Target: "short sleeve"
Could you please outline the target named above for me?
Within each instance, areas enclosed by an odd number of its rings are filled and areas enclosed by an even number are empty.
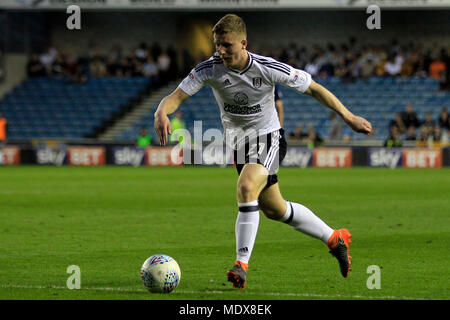
[[[304,93],[309,87],[311,83],[312,79],[310,74],[302,70],[294,68],[286,64],[276,62],[276,64],[272,64],[270,70],[272,78],[274,84],[278,84],[292,88],[300,93]]]
[[[204,82],[205,78],[203,73],[199,72],[198,72],[194,69],[192,69],[192,70],[187,77],[183,79],[179,86],[179,88],[183,90],[184,92],[190,96],[194,95],[196,93],[202,89],[205,83]]]

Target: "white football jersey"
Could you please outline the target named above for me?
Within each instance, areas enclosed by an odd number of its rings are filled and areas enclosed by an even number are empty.
[[[226,140],[235,142],[231,144],[235,149],[245,136],[239,133],[246,132],[255,132],[259,135],[267,134],[280,129],[280,124],[275,106],[274,95],[275,83],[292,88],[303,94],[311,84],[311,75],[304,71],[293,68],[272,58],[258,55],[248,52],[250,60],[247,66],[242,72],[226,67],[217,53],[207,60],[198,64],[182,82],[179,86],[185,93],[191,96],[197,92],[205,85],[209,85],[212,89],[220,109],[221,119],[227,139],[237,137],[237,140]]]

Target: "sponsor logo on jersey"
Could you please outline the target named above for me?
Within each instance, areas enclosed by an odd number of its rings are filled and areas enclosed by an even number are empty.
[[[225,86],[231,85],[231,83],[229,79],[226,79],[223,83],[224,87]]]
[[[262,78],[260,77],[255,77],[257,78],[253,78],[253,86],[256,88],[260,88],[262,84]]]
[[[227,113],[246,115],[254,114],[258,113],[262,111],[260,104],[258,104],[254,106],[241,106],[233,105],[225,103],[224,106],[224,111],[229,112]]]
[[[244,93],[237,93],[234,97],[234,101],[239,105],[248,105],[248,96]]]

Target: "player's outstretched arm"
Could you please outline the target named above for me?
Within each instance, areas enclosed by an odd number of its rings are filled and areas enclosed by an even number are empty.
[[[186,99],[191,97],[179,88],[178,88],[169,95],[162,99],[154,115],[154,126],[155,130],[160,142],[161,147],[166,144],[168,140],[168,135],[172,133],[170,123],[168,116],[169,115],[175,112],[178,108]]]
[[[312,80],[312,81],[309,87],[305,92],[307,94],[313,97],[317,100],[322,104],[337,112],[343,119],[354,131],[367,134],[372,134],[372,126],[370,122],[363,118],[355,115],[348,110],[339,100],[337,97],[324,87]]]

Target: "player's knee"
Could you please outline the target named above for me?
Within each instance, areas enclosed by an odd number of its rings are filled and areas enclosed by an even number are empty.
[[[238,197],[241,201],[245,202],[254,200],[257,198],[256,189],[256,185],[249,180],[244,180],[246,181],[239,181],[237,187]]]

